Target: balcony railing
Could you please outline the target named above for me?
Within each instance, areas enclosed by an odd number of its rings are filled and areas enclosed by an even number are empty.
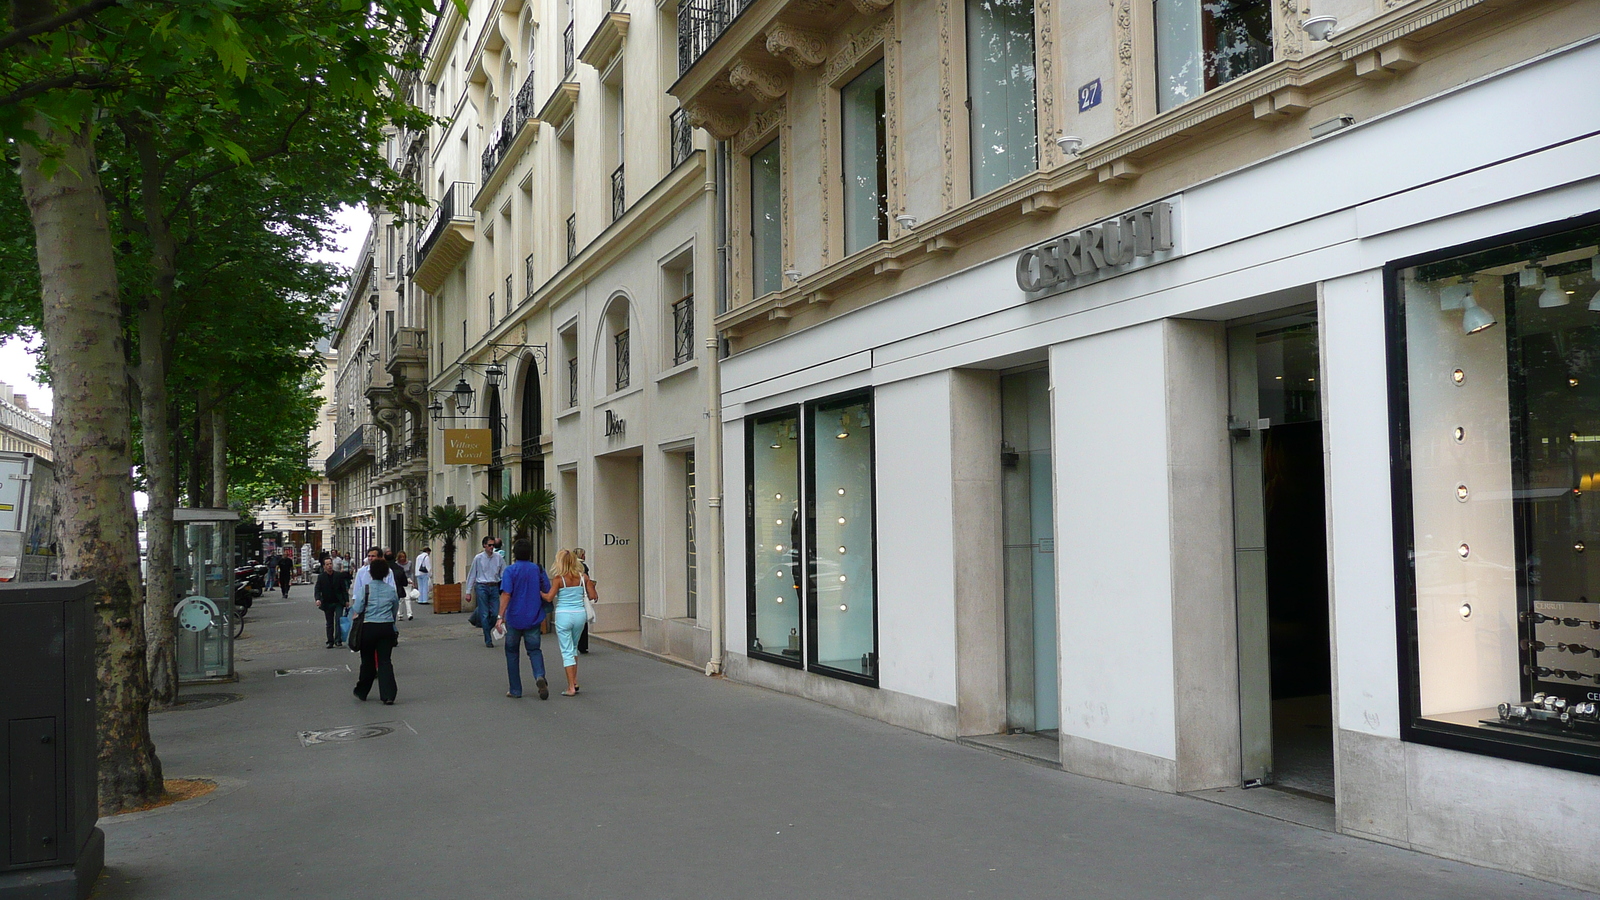
[[[526,297],[531,299],[535,291],[536,284],[535,277],[535,254],[529,253],[525,260],[525,281]]]
[[[578,371],[578,360],[574,357],[568,359],[567,368],[568,408],[577,407],[579,398]]]
[[[512,274],[506,274],[504,281],[504,306],[503,317],[509,317],[515,304],[513,298],[513,285],[514,283]]]
[[[687,116],[684,110],[680,108],[672,113],[669,119],[670,140],[671,148],[671,165],[674,169],[688,159],[694,150],[693,131],[687,120]]]
[[[380,474],[399,467],[417,459],[427,459],[427,442],[425,438],[403,446],[391,446],[375,460],[375,467]]]
[[[512,104],[491,136],[482,154],[482,179],[486,184],[503,162],[517,136],[528,121],[536,115],[537,107],[535,98],[533,73],[531,72],[516,95]]]
[[[694,358],[694,313],[693,294],[679,300],[672,305],[674,336],[674,365],[680,365]]]
[[[688,71],[737,17],[751,4],[754,0],[680,0],[678,17],[679,76]]]
[[[564,76],[563,81],[570,81],[575,65],[575,23],[569,22],[563,33],[564,49]]]
[[[466,182],[454,182],[445,192],[434,211],[419,233],[420,237],[417,253],[419,263],[427,255],[451,221],[472,221],[473,211],[470,204],[475,188],[474,184]]]
[[[617,333],[614,338],[615,356],[615,378],[614,389],[619,392],[629,386],[631,370],[630,359],[629,333],[626,329]]]
[[[577,249],[576,224],[576,216],[575,213],[566,218],[566,260],[569,262],[575,258]]]
[[[624,169],[624,165],[619,165],[611,175],[611,197],[612,217],[613,221],[621,217],[627,208]]]
[[[371,426],[364,424],[357,426],[339,445],[332,455],[328,457],[325,466],[325,471],[331,475],[348,461],[364,452],[371,454],[375,442]]]

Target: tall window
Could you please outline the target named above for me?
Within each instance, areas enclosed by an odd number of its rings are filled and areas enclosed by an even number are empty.
[[[779,141],[775,139],[750,156],[751,215],[753,294],[759,296],[780,289],[782,276],[782,220],[780,150]]]
[[[1034,17],[1033,0],[967,0],[967,39],[972,181],[972,194],[977,197],[1011,182],[1038,168],[1035,112]]]
[[[1272,56],[1270,0],[1154,0],[1158,109],[1165,111],[1271,62]]]
[[[751,420],[746,433],[750,506],[747,510],[750,588],[749,653],[850,680],[876,685],[878,672],[876,617],[875,512],[873,481],[872,401],[870,394],[856,393],[808,404],[802,413],[792,409]],[[805,603],[804,623],[796,606]]]
[[[881,60],[841,88],[842,165],[845,242],[846,254],[854,253],[874,243],[888,238],[887,180],[886,167],[886,122],[884,64]]]

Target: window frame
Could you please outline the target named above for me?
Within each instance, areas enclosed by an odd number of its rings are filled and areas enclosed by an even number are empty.
[[[784,217],[784,148],[782,135],[773,134],[745,154],[750,258],[751,301],[783,290],[785,222]],[[774,255],[777,272],[775,286],[763,290],[758,260],[756,184],[756,157],[775,147],[775,175],[774,208],[778,225],[776,246],[768,249]]]
[[[1590,753],[1569,749],[1539,733],[1493,730],[1424,718],[1421,712],[1421,683],[1416,572],[1412,561],[1415,553],[1415,521],[1411,464],[1411,415],[1405,304],[1400,282],[1404,269],[1600,225],[1600,211],[1567,219],[1503,233],[1391,261],[1382,270],[1388,386],[1390,481],[1393,540],[1399,722],[1402,741],[1589,774],[1600,774],[1600,741]]]

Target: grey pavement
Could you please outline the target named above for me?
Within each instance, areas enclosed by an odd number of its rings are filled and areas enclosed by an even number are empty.
[[[264,597],[239,645],[241,681],[186,693],[236,693],[238,701],[177,709],[152,716],[152,728],[168,777],[213,777],[223,786],[205,799],[103,821],[109,848],[99,898],[338,897],[365,898],[679,898],[777,896],[816,898],[1394,898],[1576,898],[1596,895],[1279,821],[1203,801],[1095,781],[900,729],[801,699],[717,679],[600,644],[580,661],[581,696],[564,698],[507,700],[504,653],[486,648],[462,615],[435,615],[422,607],[394,653],[400,696],[392,708],[351,697],[355,654],[322,648],[320,616],[300,586],[288,602]],[[300,733],[367,724],[391,730],[365,740],[304,744]],[[545,643],[547,666],[560,682],[553,635]],[[278,674],[303,668],[334,668],[330,674]]]

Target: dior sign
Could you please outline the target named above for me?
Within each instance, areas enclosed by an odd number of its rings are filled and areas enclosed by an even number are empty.
[[[1175,240],[1174,216],[1178,198],[1158,202],[1064,235],[1022,251],[1016,259],[1016,280],[1019,287],[1033,299],[1082,286],[1107,277],[1181,255]]]

